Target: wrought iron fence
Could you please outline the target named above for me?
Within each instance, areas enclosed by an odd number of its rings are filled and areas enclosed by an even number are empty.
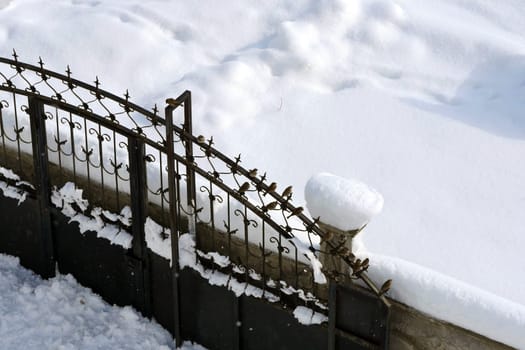
[[[254,168],[246,168],[241,165],[241,155],[231,159],[216,149],[212,138],[192,135],[191,93],[187,91],[177,98],[167,100],[163,118],[155,105],[150,111],[132,103],[128,91],[121,98],[102,89],[98,76],[93,85],[74,79],[70,67],[63,75],[46,69],[41,59],[34,65],[21,62],[14,51],[12,59],[0,57],[0,165],[11,169],[35,185],[37,194],[42,198],[41,215],[43,225],[49,228],[49,199],[52,189],[71,181],[84,189],[89,201],[89,206],[77,209],[88,216],[99,210],[101,220],[114,223],[132,234],[130,252],[141,261],[146,262],[148,245],[145,230],[146,220],[153,220],[161,226],[160,238],[171,248],[172,271],[175,308],[178,308],[179,236],[187,231],[196,237],[199,263],[254,285],[266,292],[283,296],[283,300],[311,302],[314,307],[326,305],[328,296],[322,293],[315,280],[316,260],[324,255],[323,259],[340,259],[348,265],[351,278],[360,280],[385,303],[384,293],[388,288],[389,282],[378,288],[367,276],[368,259],[359,260],[341,244],[335,244],[328,238],[332,235],[320,227],[317,219],[309,219],[302,209],[292,203],[293,187],[281,188]],[[47,242],[44,247],[49,257],[49,276],[54,274],[52,242]],[[340,272],[323,270],[324,274],[336,281],[342,277]],[[128,208],[131,212],[131,221],[117,220]],[[228,263],[218,263],[213,251],[228,258]],[[328,241],[329,251],[320,250],[322,240]],[[147,287],[144,292],[147,307]],[[142,279],[148,279],[146,270]]]

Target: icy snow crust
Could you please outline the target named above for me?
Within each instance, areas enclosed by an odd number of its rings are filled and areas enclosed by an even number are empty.
[[[47,280],[43,280],[30,271],[21,267],[16,258],[0,254],[0,308],[1,312],[0,323],[0,348],[14,350],[61,349],[65,350],[84,349],[141,349],[162,350],[175,349],[174,341],[170,334],[155,322],[143,317],[131,307],[110,306],[90,290],[79,285],[71,275],[63,275]],[[186,342],[181,349],[188,350],[205,350],[203,347]]]
[[[315,218],[320,218],[321,222],[328,224],[343,231],[356,230],[360,229],[370,222],[371,218],[379,213],[383,206],[383,198],[380,193],[365,184],[354,179],[347,179],[326,173],[320,173],[310,178],[307,183],[305,189],[305,198],[309,212]]]
[[[253,3],[235,0],[218,6],[213,1],[188,2],[140,0],[49,2],[37,0],[0,1],[0,55],[9,55],[13,46],[26,61],[42,56],[47,68],[62,71],[70,64],[76,78],[88,81],[101,76],[102,87],[117,93],[129,88],[135,102],[151,106],[190,88],[193,93],[195,134],[213,135],[219,148],[229,155],[243,153],[243,163],[266,170],[270,180],[303,188],[309,176],[322,170],[375,185],[388,201],[383,213],[368,226],[362,240],[370,252],[395,257],[429,268],[525,306],[525,272],[523,221],[525,177],[525,122],[523,115],[525,104],[525,8],[521,0],[488,1],[484,0],[456,1],[273,0]],[[410,305],[422,308],[432,295],[409,300]],[[474,315],[466,327],[483,333]],[[296,190],[295,202],[304,201]],[[513,315],[515,307],[501,311]],[[455,322],[444,312],[439,316]],[[525,348],[523,340],[513,346]],[[508,336],[496,340],[516,339]]]

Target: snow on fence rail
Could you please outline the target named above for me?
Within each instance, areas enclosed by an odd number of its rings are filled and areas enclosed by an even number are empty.
[[[335,257],[347,264],[352,278],[361,279],[384,303],[388,303],[384,297],[385,288],[379,288],[366,276],[367,262],[356,258],[349,251],[327,239],[327,249],[321,250],[320,242],[330,235],[318,222],[304,215],[303,208],[292,205],[293,190],[291,186],[283,188],[268,180],[267,175],[254,168],[246,168],[241,165],[241,155],[232,159],[215,149],[213,139],[192,135],[191,93],[187,91],[176,99],[168,99],[163,118],[156,106],[149,110],[132,103],[128,91],[121,98],[102,89],[98,76],[93,85],[74,79],[70,67],[62,74],[45,69],[41,58],[35,66],[21,62],[13,51],[13,59],[0,58],[0,165],[12,169],[24,179],[35,184],[38,194],[49,197],[53,188],[57,190],[72,181],[84,190],[92,206],[101,207],[117,213],[127,206],[131,207],[132,254],[138,258],[145,257],[147,245],[144,224],[151,217],[163,228],[159,235],[170,242],[174,284],[178,273],[178,238],[186,231],[196,236],[197,247],[205,252],[217,251],[226,256],[238,267],[235,272],[247,282],[253,283],[270,292],[275,280],[284,281],[293,289],[316,294],[318,283],[326,283],[326,276],[337,281],[341,276],[341,271],[321,269],[319,258],[324,255]],[[306,272],[310,283],[300,282]],[[285,266],[284,260],[292,261],[290,269]],[[180,125],[174,122],[176,117],[183,121]],[[54,266],[49,263],[50,275]]]

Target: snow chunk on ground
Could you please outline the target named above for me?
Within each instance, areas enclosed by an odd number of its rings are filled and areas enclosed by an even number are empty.
[[[447,321],[495,340],[520,349],[525,349],[525,338],[522,333],[525,328],[525,306],[518,304],[424,267],[393,257],[378,255],[367,252],[366,256],[370,259],[369,276],[376,281],[383,281],[391,277],[394,281],[388,296],[434,317]]]
[[[294,309],[293,315],[301,324],[308,325],[320,324],[328,321],[328,317],[309,308],[303,306],[299,306]]]
[[[305,197],[310,214],[314,217],[319,217],[322,222],[344,231],[355,230],[360,229],[368,223],[372,217],[378,214],[383,208],[383,198],[379,192],[363,183],[353,179],[347,179],[327,173],[320,173],[310,178],[305,187]]]
[[[169,332],[155,322],[142,317],[139,313],[129,306],[123,307],[111,306],[90,290],[79,285],[71,275],[61,275],[48,280],[43,280],[32,272],[21,267],[17,258],[0,254],[0,289],[2,293],[0,299],[0,348],[13,350],[54,349],[127,349],[131,350],[146,349],[164,350],[175,349],[174,341]],[[203,350],[203,347],[185,341],[181,349],[190,350]]]

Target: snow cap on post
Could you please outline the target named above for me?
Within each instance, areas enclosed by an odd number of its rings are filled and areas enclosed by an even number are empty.
[[[327,173],[320,173],[311,177],[307,183],[305,189],[305,198],[307,203],[307,207],[312,217],[319,217],[321,222],[331,226],[342,231],[353,231],[362,229],[370,220],[382,210],[384,201],[382,195],[374,189],[363,183],[353,179],[347,179]]]

